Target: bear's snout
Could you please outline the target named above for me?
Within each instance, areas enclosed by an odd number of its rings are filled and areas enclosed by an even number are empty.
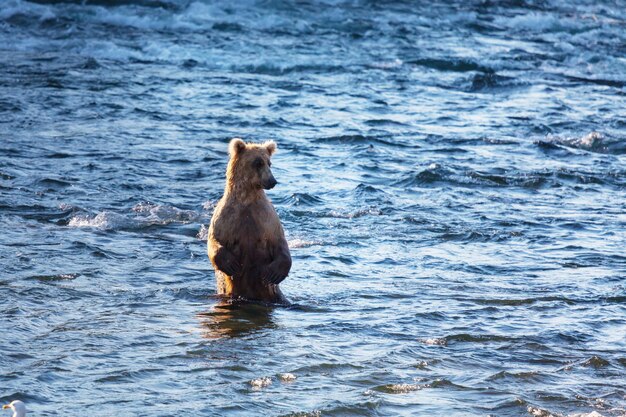
[[[274,186],[278,183],[272,174],[264,183],[263,186],[264,189],[268,190],[274,188]]]

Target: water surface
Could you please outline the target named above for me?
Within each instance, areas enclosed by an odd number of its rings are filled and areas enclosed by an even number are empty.
[[[0,5],[0,318],[0,400],[22,399],[36,416],[68,415],[109,416],[335,415],[564,416],[595,412],[607,417],[626,414],[626,112],[626,6],[621,2],[455,2],[447,5],[410,2],[241,2],[234,5],[186,0],[5,1]],[[275,139],[280,147],[272,166],[279,185],[269,193],[284,224],[295,264],[282,287],[292,307],[232,306],[216,300],[212,268],[206,256],[206,227],[223,190],[228,140],[235,136],[254,141]]]

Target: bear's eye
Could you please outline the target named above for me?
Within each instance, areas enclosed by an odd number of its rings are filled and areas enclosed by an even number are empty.
[[[262,168],[264,164],[264,161],[260,158],[256,158],[254,162],[254,167],[258,169]]]

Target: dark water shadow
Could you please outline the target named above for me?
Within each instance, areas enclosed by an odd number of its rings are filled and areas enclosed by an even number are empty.
[[[220,300],[208,311],[195,314],[202,328],[203,337],[210,339],[229,337],[241,337],[261,331],[269,329],[273,329],[277,327],[272,318],[273,310],[281,305],[246,302],[237,302]]]

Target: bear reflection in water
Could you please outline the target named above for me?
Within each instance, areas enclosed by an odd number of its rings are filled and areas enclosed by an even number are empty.
[[[203,337],[213,339],[228,337],[239,337],[262,330],[275,328],[276,326],[272,319],[273,306],[257,303],[238,303],[222,302],[214,305],[211,311],[199,313],[195,316],[199,319],[202,329]]]
[[[292,262],[288,246],[281,223],[273,206],[263,191],[273,188],[277,183],[271,171],[271,157],[276,150],[276,142],[270,141],[261,144],[245,143],[242,139],[234,138],[229,145],[229,161],[226,174],[226,184],[224,194],[217,205],[210,224],[208,239],[208,255],[215,269],[218,294],[233,299],[242,299],[274,303],[287,303],[278,286],[288,275]]]

